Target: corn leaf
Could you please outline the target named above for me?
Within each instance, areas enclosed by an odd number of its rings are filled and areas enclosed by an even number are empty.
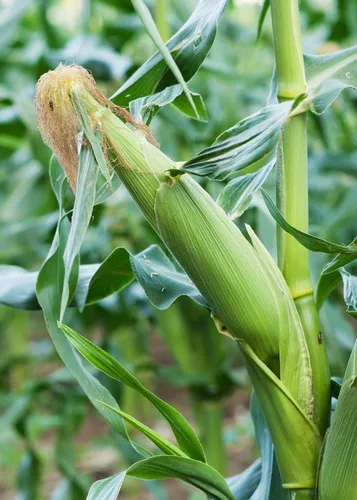
[[[264,417],[258,401],[254,392],[253,393],[251,404],[251,415],[254,423],[255,435],[259,448],[261,460],[261,474],[260,481],[250,500],[281,500],[287,498],[288,492],[282,488],[280,475],[275,458],[273,445],[270,436],[269,431],[266,425]]]
[[[323,304],[333,291],[341,282],[341,277],[338,271],[331,272],[326,274],[322,271],[321,275],[320,275],[316,289],[315,296],[315,300],[317,309],[320,310]]]
[[[39,309],[39,305],[36,296],[35,290],[38,272],[30,272],[18,266],[0,265],[0,304],[19,309],[34,310]]]
[[[88,493],[86,500],[117,500],[120,490],[126,476],[126,470],[108,478],[96,481],[91,487]]]
[[[179,83],[188,102],[193,111],[195,117],[199,119],[199,116],[191,93],[185,80],[170,51],[162,39],[149,10],[143,1],[144,0],[132,0],[133,5],[145,27],[147,32],[161,54],[169,69],[175,77],[178,83]]]
[[[240,170],[250,167],[255,170],[265,167],[275,159],[276,150],[280,135],[280,130],[291,110],[294,102],[290,101],[265,107],[258,112],[243,120],[220,135],[212,145],[204,149],[196,156],[181,167],[183,171],[193,174],[219,180],[224,180],[237,174]]]
[[[71,307],[77,307],[82,311],[86,305],[93,304],[121,290],[132,282],[135,277],[144,289],[151,303],[159,309],[166,309],[179,297],[184,295],[188,296],[202,306],[208,307],[207,303],[192,282],[184,272],[176,269],[175,265],[157,245],[153,245],[136,255],[132,255],[124,248],[118,247],[100,264],[80,265],[77,287],[73,299],[70,304]],[[38,272],[30,272],[20,267],[3,265],[0,270],[0,304],[19,309],[32,310],[40,309],[35,290]]]
[[[17,478],[17,488],[19,497],[25,499],[31,499],[38,498],[41,490],[41,461],[37,453],[31,448],[25,452],[21,459],[18,469]]]
[[[81,266],[80,271],[80,276],[75,295],[75,302],[81,311],[86,305],[93,304],[106,297],[118,292],[131,283],[134,278],[129,259],[129,252],[124,248],[118,247],[99,265]]]
[[[117,191],[121,184],[120,179],[114,170],[111,175],[111,179],[109,184],[105,177],[99,176],[96,193],[95,202],[95,206],[104,202]]]
[[[207,494],[210,498],[220,500],[234,500],[234,497],[229,489],[225,480],[215,469],[207,464],[194,460],[188,458],[163,455],[159,455],[136,463],[128,469],[127,474],[134,477],[148,480],[157,479],[174,478],[181,479],[186,482],[195,486]]]
[[[119,247],[108,256],[108,258],[100,264],[80,265],[78,281],[76,291],[70,306],[76,306],[81,310],[87,305],[92,304],[110,295],[119,291],[132,282],[133,278],[129,259],[129,255],[126,249]],[[41,308],[36,297],[36,283],[39,272],[30,272],[18,266],[8,266],[2,265],[0,269],[0,304],[18,309],[29,310],[37,310]]]
[[[261,10],[258,23],[257,38],[258,40],[260,37],[261,33],[266,16],[270,7],[270,0],[264,0]]]
[[[0,17],[1,40],[0,41],[0,54],[3,56],[16,35],[17,30],[19,22],[24,15],[27,9],[31,4],[31,0],[18,0],[9,4],[3,4]]]
[[[76,379],[87,396],[100,413],[118,433],[122,435],[137,452],[144,456],[148,455],[144,448],[133,443],[127,434],[123,420],[98,402],[98,398],[116,408],[117,403],[108,390],[95,379],[83,365],[73,349],[70,343],[58,326],[57,322],[60,314],[60,307],[64,274],[63,255],[70,228],[68,219],[63,218],[62,200],[66,187],[63,171],[60,175],[56,169],[51,169],[51,183],[59,202],[59,221],[50,251],[39,273],[36,285],[36,291],[37,299],[43,312],[47,328],[56,349],[59,355],[71,373]]]
[[[230,218],[234,219],[242,215],[249,205],[254,193],[260,189],[269,175],[275,165],[275,158],[261,168],[255,173],[243,175],[232,180],[226,185],[220,193],[217,199],[217,203],[222,207]]]
[[[357,478],[356,474],[357,464],[357,431],[356,422],[357,400],[357,343],[355,343],[346,371],[340,392],[336,407],[333,421],[326,439],[320,472],[319,483],[319,499],[332,498],[350,499],[354,498],[357,488]]]
[[[62,321],[68,303],[71,298],[69,284],[71,274],[74,262],[78,255],[91,219],[95,199],[96,187],[96,183],[98,175],[98,170],[96,161],[91,148],[82,145],[79,157],[79,164],[76,193],[70,230],[63,257],[64,263],[64,276],[60,312],[60,321]]]
[[[227,4],[227,0],[201,0],[188,20],[176,34],[168,41],[166,45],[171,54],[185,81],[189,81],[197,71],[206,57],[214,41],[218,22]],[[144,63],[111,98],[117,105],[127,106],[130,101],[160,92],[177,83],[175,77],[168,67],[161,53],[157,52]]]
[[[192,113],[191,108],[188,104],[186,99],[182,97],[183,90],[181,85],[173,85],[158,93],[131,101],[129,107],[131,114],[133,114],[138,121],[140,119],[146,123],[149,124],[158,111],[162,108],[172,103],[176,107],[184,113],[196,119],[196,114]],[[190,91],[197,112],[201,121],[207,121],[207,112],[201,95]]]
[[[357,318],[357,277],[352,275],[343,268],[340,272],[342,278],[343,284],[343,290],[344,300],[346,307],[346,312],[352,316]]]
[[[234,476],[227,479],[227,483],[234,496],[235,500],[250,500],[252,496],[256,490],[260,482],[261,478],[261,460],[259,457],[255,462],[239,475]]]
[[[324,302],[336,287],[340,284],[341,280],[341,270],[346,266],[356,260],[357,256],[355,255],[337,254],[333,259],[333,260],[326,264],[321,273],[317,284],[316,291],[316,305],[319,310]]]
[[[179,447],[189,456],[198,460],[205,461],[204,453],[201,445],[194,431],[188,422],[179,412],[152,393],[118,362],[113,357],[66,325],[61,325],[62,330],[73,345],[92,365],[110,377],[120,381],[140,394],[153,404],[168,422],[177,440]]]
[[[173,263],[162,250],[158,245],[152,245],[137,255],[132,255],[130,258],[133,271],[137,279],[145,291],[149,299],[155,307],[162,310],[167,308],[179,297],[185,295],[189,297],[199,304],[207,307],[207,303],[198,290],[184,271],[178,271]]]
[[[268,209],[270,213],[282,229],[291,235],[304,246],[310,250],[316,252],[331,254],[339,253],[344,255],[355,256],[357,259],[357,243],[355,239],[350,245],[343,245],[328,241],[303,232],[290,225],[284,218],[268,194],[262,189],[261,191]]]
[[[357,89],[357,72],[356,68],[357,56],[357,45],[353,47],[330,54],[320,55],[311,55],[309,54],[304,56],[305,66],[308,88],[307,100],[303,103],[303,107],[308,103],[311,110],[316,114],[321,114],[326,110],[344,89],[349,88]]]
[[[137,462],[127,469],[127,470],[106,479],[98,481],[91,486],[87,500],[116,500],[126,475],[146,480],[174,478],[183,480],[183,481],[196,487],[208,495],[209,498],[220,500],[235,500],[224,478],[213,468],[207,464],[184,457],[177,457],[169,455],[160,455],[151,458]]]
[[[177,447],[171,443],[155,431],[139,421],[130,415],[122,411],[117,408],[113,408],[105,403],[101,403],[108,408],[122,417],[125,421],[129,423],[135,428],[140,431],[154,444],[164,453],[168,455],[181,456],[187,457],[188,456],[184,453]]]

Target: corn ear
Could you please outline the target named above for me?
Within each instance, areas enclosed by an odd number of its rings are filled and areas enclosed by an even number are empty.
[[[221,330],[226,330],[234,338],[245,338],[261,359],[270,364],[277,363],[279,338],[279,314],[276,308],[269,281],[266,277],[256,252],[239,230],[201,186],[185,173],[160,184],[156,199],[155,210],[159,232],[166,244],[184,268],[192,280],[211,305],[214,313],[223,323]]]

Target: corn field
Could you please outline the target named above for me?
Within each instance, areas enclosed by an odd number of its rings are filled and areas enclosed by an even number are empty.
[[[353,0],[119,0],[0,0],[1,53],[0,106],[0,325],[0,498],[6,500],[186,500],[357,500],[357,222],[357,2]]]

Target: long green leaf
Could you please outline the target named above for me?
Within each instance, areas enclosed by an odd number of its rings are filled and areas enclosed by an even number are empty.
[[[93,304],[106,297],[121,290],[126,286],[132,282],[134,276],[131,269],[128,250],[118,247],[100,264],[80,265],[77,287],[73,299],[70,305],[76,306],[82,311],[85,305]],[[38,310],[40,307],[36,295],[36,282],[38,278],[38,272],[30,272],[18,266],[5,266],[0,266],[0,304],[19,309],[30,310]]]
[[[70,278],[74,262],[78,255],[91,219],[95,199],[96,187],[96,183],[98,175],[97,163],[93,154],[92,149],[83,144],[79,156],[79,165],[76,192],[71,225],[63,257],[65,269],[60,311],[60,321],[63,320],[64,314],[70,298]]]
[[[304,58],[308,89],[308,95],[306,100],[309,104],[310,108],[314,113],[319,114],[323,113],[332,103],[340,93],[343,90],[349,87],[357,89],[357,73],[356,69],[357,57],[357,45],[348,49],[338,51],[334,53],[321,55],[305,55]]]
[[[178,271],[173,263],[162,250],[158,245],[152,245],[140,253],[130,257],[131,262],[134,273],[137,279],[144,289],[149,299],[156,308],[161,309],[166,309],[179,297],[184,295],[188,296],[201,305],[207,306],[207,303],[184,271]]]
[[[205,300],[185,273],[177,269],[161,248],[156,245],[152,245],[137,255],[132,255],[124,248],[118,247],[100,264],[80,265],[77,287],[70,306],[76,306],[82,311],[86,305],[93,304],[121,290],[132,282],[134,275],[145,291],[153,305],[160,309],[166,309],[179,297],[184,295],[188,296],[201,305],[208,307]],[[35,287],[39,272],[29,272],[18,266],[5,266],[0,266],[0,303],[14,308],[36,310],[40,308],[36,295]]]
[[[289,115],[294,102],[290,101],[265,107],[258,112],[243,120],[220,135],[212,145],[202,151],[196,156],[184,164],[181,169],[186,172],[219,180],[224,180],[237,174],[240,170],[251,167],[255,170],[262,168],[274,161],[281,128]]]
[[[275,165],[275,159],[273,159],[263,167],[256,172],[251,174],[247,174],[236,178],[230,181],[223,189],[217,198],[217,202],[225,211],[230,218],[234,219],[242,215],[248,207],[254,193],[260,189],[269,175]]]
[[[106,404],[107,403],[101,403],[122,417],[125,421],[129,423],[135,428],[140,431],[153,443],[164,453],[168,455],[181,456],[187,457],[188,456],[178,448],[163,437],[158,433],[136,419],[130,415],[118,409]]]
[[[183,98],[182,94],[183,90],[181,85],[173,85],[153,95],[142,97],[130,102],[130,111],[137,120],[141,120],[148,124],[149,124],[158,111],[162,108],[172,103],[175,106],[181,111],[194,118],[196,115],[192,113],[191,109],[188,104],[186,99]],[[207,121],[207,112],[201,95],[190,91],[195,105],[196,110],[199,114],[200,121]]]
[[[321,252],[331,254],[340,253],[346,255],[357,256],[357,244],[355,240],[349,245],[343,245],[328,241],[303,232],[290,225],[284,218],[268,194],[262,189],[261,191],[266,204],[269,211],[280,227],[297,239],[301,244],[310,250],[316,252]]]
[[[132,0],[133,5],[145,27],[147,32],[162,55],[164,60],[174,76],[181,86],[186,97],[194,113],[196,118],[199,118],[199,114],[196,107],[190,91],[186,82],[170,51],[162,39],[148,8],[142,0]]]
[[[140,394],[153,404],[168,422],[177,440],[179,447],[189,456],[198,460],[205,461],[204,453],[201,445],[194,431],[191,426],[187,421],[179,412],[152,393],[118,362],[113,357],[66,325],[61,325],[62,330],[73,345],[91,364],[110,377],[120,381]]]
[[[217,24],[227,4],[227,0],[201,0],[188,20],[176,34],[168,41],[166,45],[186,82],[193,77],[205,59],[213,43],[216,34]],[[161,53],[157,52],[138,69],[112,97],[115,103],[122,106],[126,106],[133,100],[160,92],[176,83],[176,78],[169,69]]]
[[[37,299],[42,309],[49,334],[59,355],[69,370],[79,383],[85,393],[99,412],[117,432],[127,439],[134,448],[144,456],[150,455],[143,448],[132,444],[128,436],[122,419],[99,403],[99,399],[117,408],[117,402],[106,388],[88,372],[79,359],[70,343],[57,324],[60,313],[60,306],[64,276],[64,270],[63,255],[69,231],[69,223],[67,219],[62,219],[63,210],[62,201],[66,185],[63,172],[51,170],[51,182],[60,204],[58,225],[49,254],[39,273],[36,286]]]
[[[126,470],[108,478],[97,481],[92,485],[88,493],[87,500],[117,500],[120,490],[126,476]]]
[[[159,455],[136,463],[128,469],[127,474],[137,478],[149,480],[156,479],[174,478],[181,479],[186,482],[195,486],[207,494],[210,498],[220,500],[235,500],[223,477],[213,468],[207,464],[189,458]]]
[[[258,23],[257,38],[258,40],[260,37],[261,33],[266,16],[270,7],[270,0],[264,0],[263,6],[262,6],[260,14]]]
[[[169,455],[159,455],[133,464],[130,468],[116,475],[103,480],[98,481],[92,485],[88,495],[87,500],[116,500],[126,475],[145,480],[174,478],[183,480],[183,481],[196,487],[208,495],[209,498],[217,500],[234,500],[235,498],[232,494],[223,477],[213,468],[207,464],[184,457],[177,457]]]

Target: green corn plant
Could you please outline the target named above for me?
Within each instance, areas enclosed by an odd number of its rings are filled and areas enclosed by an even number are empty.
[[[104,153],[149,221],[207,300],[220,331],[238,341],[242,348],[275,445],[277,456],[285,487],[292,490],[309,489],[314,487],[321,436],[313,420],[314,410],[313,376],[307,344],[295,306],[280,272],[251,230],[252,245],[248,242],[240,231],[204,190],[188,175],[179,171],[173,162],[142,136],[129,129],[111,109],[112,105],[100,94],[89,75],[81,68],[60,66],[56,71],[48,73],[40,80],[37,88],[36,101],[40,129],[45,139],[60,158],[63,153],[75,155],[64,159],[66,167],[76,164],[75,135],[68,135],[68,131],[77,132],[82,125],[98,159],[103,164]],[[281,410],[284,414],[290,446],[286,447],[277,418]],[[73,171],[67,173],[75,190]],[[295,356],[298,362],[293,366],[288,361]]]
[[[344,87],[357,88],[355,47],[326,56],[302,55],[298,0],[265,0],[259,30],[270,5],[272,16],[276,66],[269,103],[265,108],[223,133],[214,144],[184,164],[176,163],[160,151],[148,128],[113,102],[127,106],[132,100],[145,98],[157,88],[175,96],[180,89],[187,115],[199,118],[198,109],[183,77],[188,80],[193,76],[174,50],[191,40],[187,33],[168,42],[166,51],[154,30],[151,35],[161,52],[129,79],[110,101],[98,90],[90,73],[78,66],[60,66],[42,77],[37,85],[36,104],[39,128],[45,141],[57,156],[76,195],[71,227],[63,209],[64,176],[52,170],[51,179],[60,207],[60,217],[52,249],[37,279],[37,298],[44,311],[47,325],[58,351],[98,410],[141,458],[124,472],[93,485],[87,498],[101,498],[119,491],[125,475],[146,479],[179,478],[198,487],[212,498],[232,499],[234,492],[241,496],[246,486],[250,492],[244,498],[270,498],[313,499],[352,498],[356,489],[353,416],[355,408],[355,350],[352,355],[342,385],[334,381],[334,395],[339,397],[333,422],[325,436],[330,417],[330,385],[325,343],[317,310],[331,291],[342,281],[347,311],[356,316],[356,279],[345,269],[357,256],[356,244],[341,245],[308,235],[307,142],[307,112],[312,111],[317,117],[328,108]],[[163,266],[155,268],[145,255],[131,255],[124,248],[114,251],[118,266],[111,273],[123,277],[109,293],[88,288],[86,298],[74,291],[76,282],[84,284],[76,257],[95,202],[97,175],[113,190],[119,177],[153,228],[187,275],[176,270],[188,294],[210,310],[217,330],[239,344],[255,393],[252,410],[261,457],[244,475],[226,482],[215,469],[209,466],[203,449],[193,430],[181,415],[153,394],[115,359],[63,323],[67,305],[91,303],[127,285],[134,275],[158,305],[178,284],[172,277],[173,269]],[[68,341],[99,370],[132,388],[158,409],[169,424],[177,441],[176,446],[117,406],[113,396],[80,364]],[[246,208],[276,164],[277,168],[277,205],[262,191],[267,208],[278,224],[278,266],[252,229],[233,222]],[[315,303],[307,250],[337,255],[324,268],[317,286]],[[229,181],[215,201],[190,174]],[[152,455],[127,435],[124,422],[141,431],[164,455]],[[154,70],[165,62],[173,73],[166,79]],[[220,416],[218,407],[206,414],[208,428]],[[182,85],[181,89],[171,87],[173,74]],[[135,0],[135,4],[146,19],[142,2]],[[210,9],[210,1],[201,0],[200,5]],[[200,51],[200,40],[196,40],[195,50]],[[264,441],[262,434],[268,435],[268,447]],[[222,10],[224,2],[216,2]]]

